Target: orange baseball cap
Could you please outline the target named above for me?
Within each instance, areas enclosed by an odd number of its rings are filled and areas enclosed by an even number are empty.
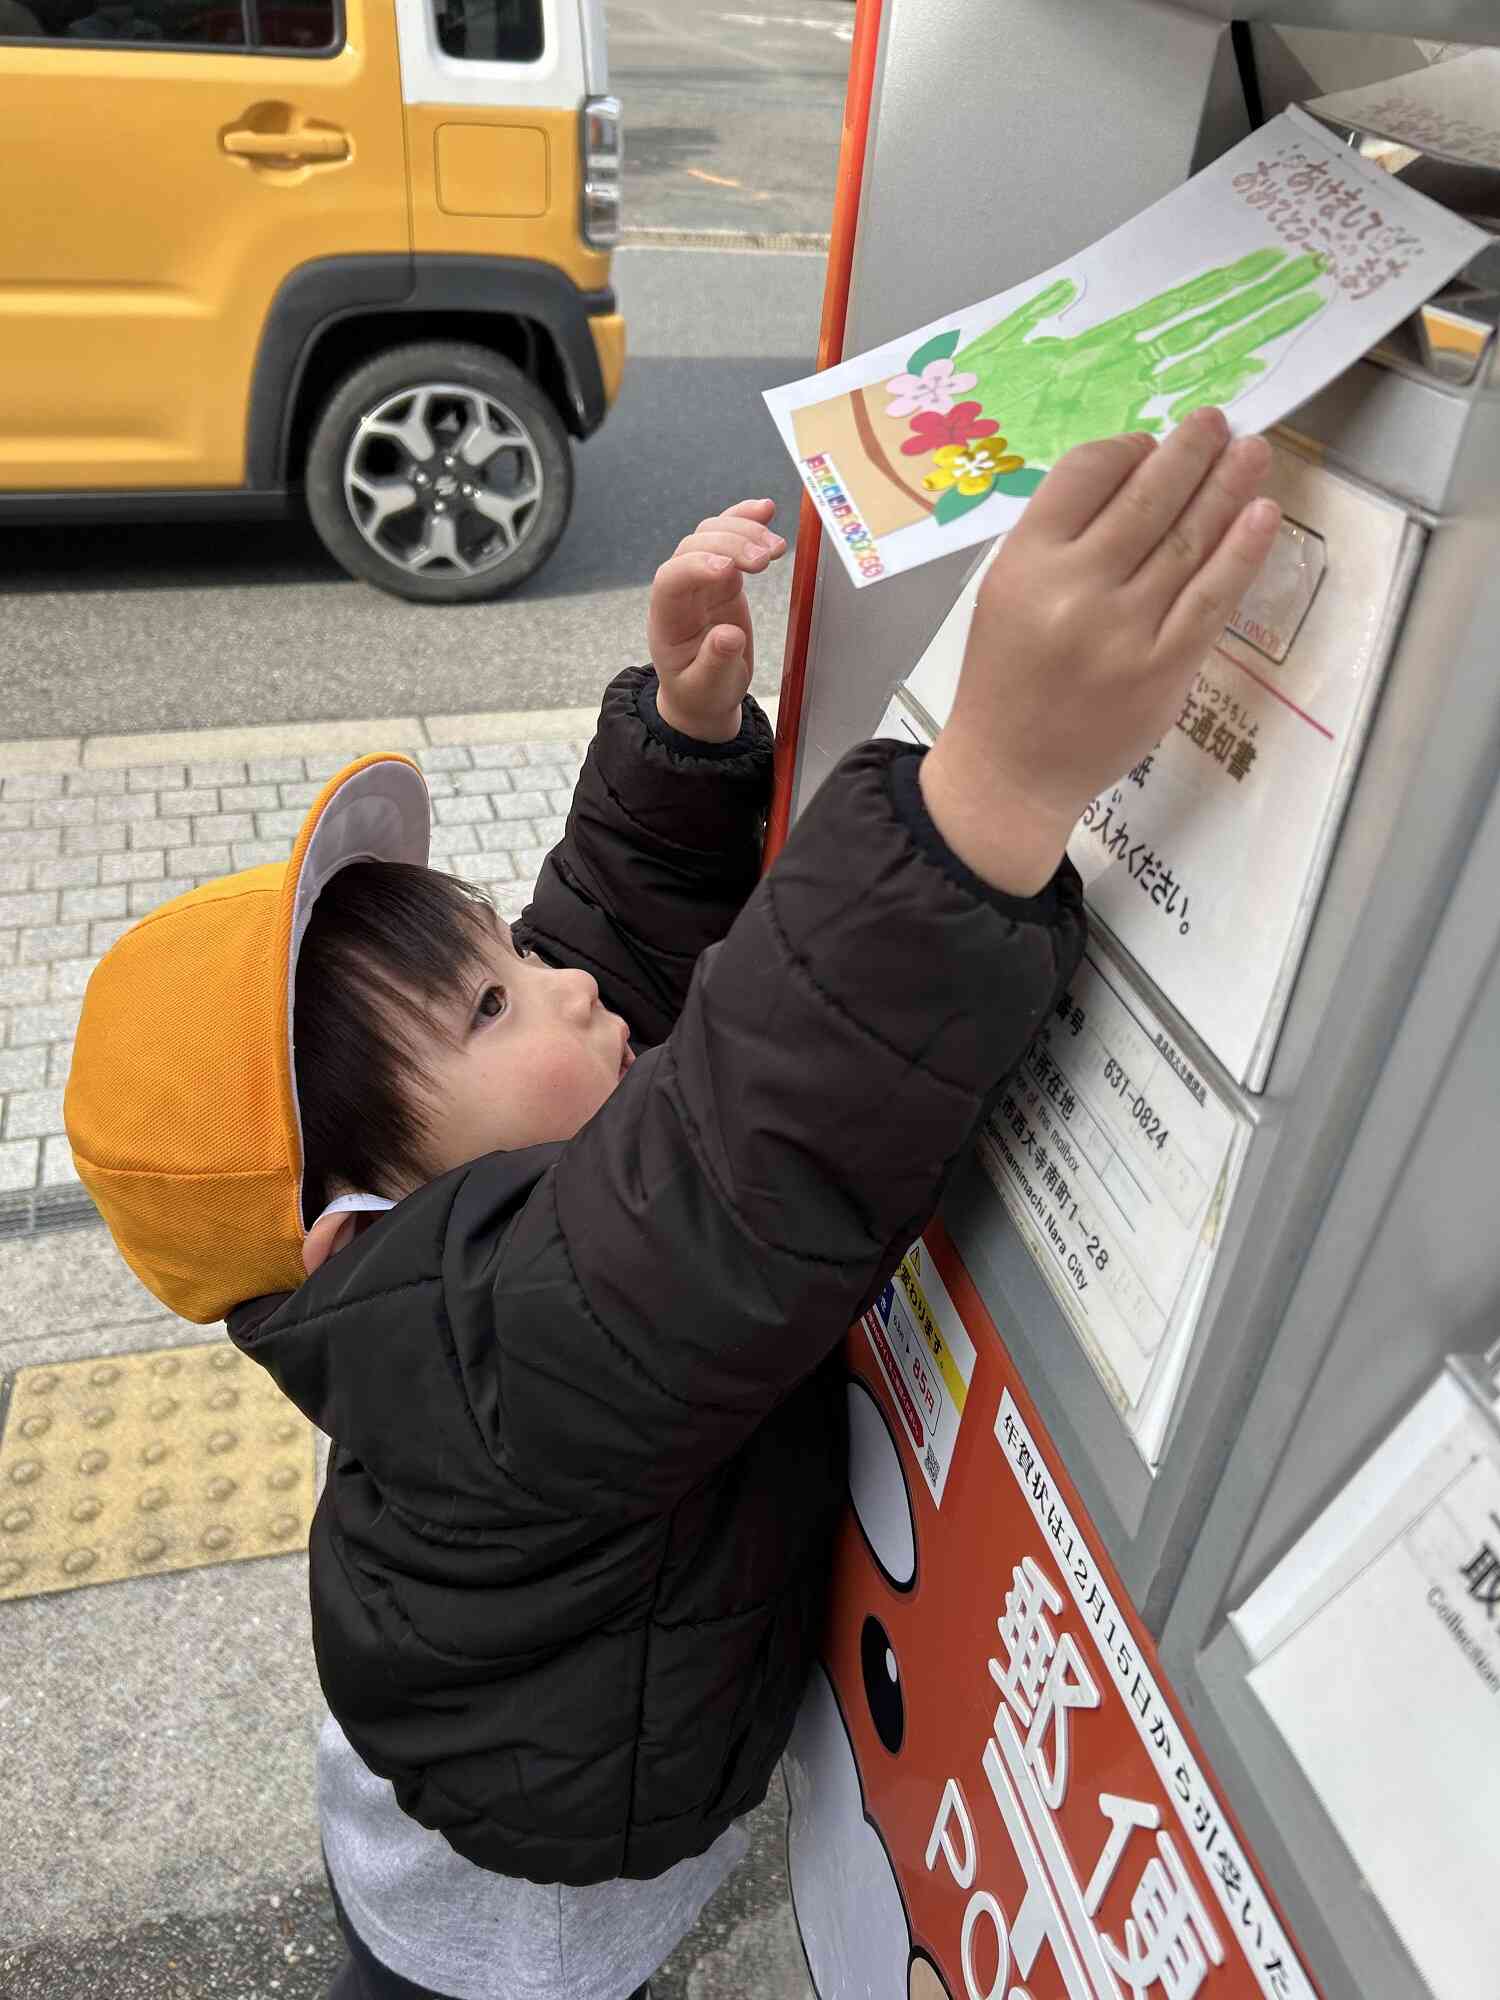
[[[246,1299],[298,1286],[303,1280],[302,1140],[292,1048],[294,984],[298,952],[317,896],[340,868],[361,859],[427,864],[431,829],[430,795],[419,767],[408,757],[383,753],[353,762],[329,782],[306,817],[288,862],[261,866],[211,881],[165,903],[118,939],[88,982],[64,1102],[65,1125],[78,1172],[132,1271],[169,1309],[194,1322],[212,1322]]]

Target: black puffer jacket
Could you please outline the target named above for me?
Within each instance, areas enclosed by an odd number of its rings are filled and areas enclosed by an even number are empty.
[[[485,1157],[408,1197],[287,1299],[241,1310],[230,1331],[338,1446],[310,1545],[317,1664],[331,1708],[368,1766],[391,1779],[403,1809],[482,1867],[552,1883],[652,1876],[705,1847],[762,1798],[790,1729],[819,1633],[828,1554],[845,1484],[844,1390],[834,1350],[930,1215],[951,1167],[1077,960],[1084,937],[1077,878],[1068,866],[1036,900],[1014,903],[973,879],[935,834],[916,783],[920,754],[888,742],[854,750],[824,784],[767,880],[754,887],[770,771],[770,732],[753,708],[737,743],[715,752],[663,729],[649,671],[629,671],[609,688],[563,842],[550,858],[522,932],[547,958],[587,967],[648,1049],[597,1117],[568,1145]]]

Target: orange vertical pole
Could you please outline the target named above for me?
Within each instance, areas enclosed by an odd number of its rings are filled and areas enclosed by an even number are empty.
[[[867,145],[883,0],[857,0],[817,363],[820,371],[835,365],[842,356]],[[819,517],[808,495],[802,494],[776,734],[775,785],[765,844],[765,861],[768,866],[785,842],[790,822],[792,783],[800,732],[821,531]]]

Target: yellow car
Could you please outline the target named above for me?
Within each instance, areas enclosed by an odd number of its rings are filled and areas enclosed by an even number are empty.
[[[626,335],[609,281],[619,227],[620,109],[608,92],[602,0],[0,0],[0,171],[7,194],[0,244],[0,521],[279,515],[304,502],[326,547],[351,572],[412,600],[450,603],[495,597],[534,573],[556,546],[572,508],[572,443],[600,425],[621,382]]]

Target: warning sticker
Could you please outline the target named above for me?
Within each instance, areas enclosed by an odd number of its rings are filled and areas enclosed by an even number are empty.
[[[861,1324],[902,1420],[902,1428],[936,1502],[941,1502],[974,1368],[975,1350],[938,1272],[918,1240]]]

